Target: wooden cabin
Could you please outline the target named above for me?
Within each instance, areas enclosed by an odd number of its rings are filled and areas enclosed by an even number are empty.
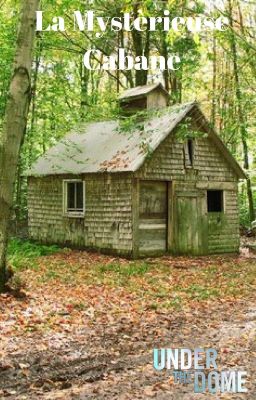
[[[167,108],[168,94],[160,84],[135,88],[124,92],[119,100],[124,113],[143,109],[145,113],[144,118],[131,118],[131,124],[121,120],[83,124],[79,126],[37,160],[29,173],[28,182],[28,198],[29,232],[32,239],[46,243],[54,243],[88,249],[130,257],[152,256],[166,253],[195,255],[232,252],[237,252],[239,248],[238,181],[245,178],[244,172],[210,125],[196,103],[179,104]]]

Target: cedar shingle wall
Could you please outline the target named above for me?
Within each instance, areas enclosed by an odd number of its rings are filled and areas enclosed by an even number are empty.
[[[173,135],[170,135],[158,148],[153,155],[149,157],[145,164],[141,168],[136,175],[141,178],[150,179],[183,180],[188,180],[188,176],[184,167],[183,152],[183,143],[175,139]],[[234,173],[217,148],[208,138],[198,138],[195,140],[194,151],[194,169],[197,173],[197,180],[199,181],[203,180],[222,181],[236,181],[237,179]]]
[[[63,243],[104,250],[108,249],[125,254],[130,254],[132,249],[131,183],[131,178],[114,176],[108,178],[102,175],[98,175],[96,179],[86,177],[86,210],[84,218],[71,218],[63,216],[63,205],[62,183],[63,177],[30,178],[28,188],[29,230],[31,238],[45,242]]]
[[[63,217],[62,202],[62,180],[69,177],[30,178],[28,189],[29,225],[30,235],[33,239],[49,242],[72,244],[78,246],[99,249],[103,251],[111,250],[125,255],[130,255],[132,251],[132,176],[121,174],[98,174],[96,175],[85,176],[86,186],[86,208],[85,219]],[[159,147],[135,175],[141,179],[175,181],[175,187],[179,190],[192,190],[198,183],[231,182],[236,182],[237,178],[214,144],[208,138],[196,138],[195,147],[194,170],[188,170],[184,169],[183,150],[183,143],[173,139],[171,134]],[[208,215],[208,252],[213,253],[237,251],[239,243],[239,230],[237,196],[237,190],[225,190],[225,212],[220,222],[216,215]]]
[[[239,237],[239,220],[237,198],[237,191],[226,190],[224,193],[225,210],[222,218],[221,218],[213,213],[208,214],[208,251],[213,254],[215,253],[236,252],[239,247],[240,238]]]
[[[146,162],[136,174],[141,179],[145,179],[175,181],[175,186],[176,190],[191,190],[196,183],[210,183],[218,182],[222,183],[229,182],[237,183],[237,178],[233,171],[223,157],[212,141],[207,138],[196,138],[194,148],[194,169],[184,169],[183,143],[177,140],[174,135],[170,135],[159,147],[156,151]],[[208,214],[208,250],[210,253],[231,252],[237,251],[239,247],[239,222],[237,198],[237,191],[225,190],[225,211],[222,220],[218,223],[216,214]],[[206,191],[205,189],[205,203],[206,201]]]

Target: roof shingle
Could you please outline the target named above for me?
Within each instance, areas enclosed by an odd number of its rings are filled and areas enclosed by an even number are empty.
[[[149,85],[145,85],[139,86],[129,89],[125,90],[119,97],[119,100],[123,101],[124,100],[129,98],[133,98],[146,95],[154,90],[158,88],[162,90],[163,94],[164,92],[166,96],[169,96],[169,94],[160,82],[157,83]]]
[[[187,103],[165,108],[160,113],[159,111],[150,118],[145,120],[143,125],[142,123],[132,126],[128,131],[123,129],[119,121],[108,121],[86,124],[81,124],[54,146],[35,162],[31,169],[27,174],[29,176],[41,176],[70,174],[77,175],[86,173],[115,172],[134,172],[138,170],[146,160],[148,153],[153,153],[163,141],[188,114],[193,109],[208,133],[209,138],[214,142],[217,147],[239,178],[245,179],[246,175],[242,169],[216,133],[210,126],[200,109],[196,103]]]
[[[188,104],[179,105],[164,109],[164,113],[153,117],[145,122],[143,130],[136,128],[136,127],[129,132],[122,131],[118,121],[108,121],[86,124],[81,124],[54,146],[35,162],[28,174],[31,176],[39,176],[63,174],[70,174],[93,173],[106,171],[111,172],[136,171],[142,165],[145,160],[149,149],[153,152],[165,138],[187,114],[192,108],[194,103],[186,103]]]

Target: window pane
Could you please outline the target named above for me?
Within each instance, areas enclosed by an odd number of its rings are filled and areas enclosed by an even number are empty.
[[[81,182],[77,182],[76,185],[77,195],[77,199],[76,199],[77,201],[76,208],[79,210],[83,211],[83,183]]]
[[[75,207],[75,184],[72,182],[68,182],[67,185],[67,209],[74,209]]]
[[[140,182],[140,204],[139,208],[140,218],[153,219],[161,219],[166,218],[167,212],[167,186],[165,182]]]
[[[211,190],[207,191],[207,202],[208,212],[222,212],[223,210],[223,191],[221,190]]]
[[[69,181],[71,182],[66,182],[66,211],[69,212],[80,213],[84,211],[84,187],[83,182]]]

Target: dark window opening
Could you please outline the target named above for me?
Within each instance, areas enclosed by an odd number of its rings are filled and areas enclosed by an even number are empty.
[[[221,190],[208,190],[207,193],[207,206],[208,212],[223,212],[223,191]]]
[[[66,200],[67,198],[66,206],[67,204],[66,211],[69,213],[73,213],[71,212],[78,213],[83,213],[84,211],[84,186],[83,182],[67,182],[66,191]]]
[[[132,99],[129,101],[125,101],[121,103],[121,107],[123,111],[129,114],[137,111],[146,110],[147,108],[147,98],[145,97],[143,98],[136,99]]]
[[[68,183],[67,186],[67,208],[70,209],[74,209],[75,207],[75,185],[72,183]]]
[[[193,141],[192,139],[188,139],[187,143],[188,149],[189,162],[192,167],[193,164]]]
[[[77,209],[82,210],[83,210],[84,206],[83,208],[83,183],[81,182],[82,183],[77,183],[76,186],[76,205]]]
[[[194,144],[193,139],[187,139],[187,140],[184,145],[184,163],[185,167],[193,167],[194,161]]]

